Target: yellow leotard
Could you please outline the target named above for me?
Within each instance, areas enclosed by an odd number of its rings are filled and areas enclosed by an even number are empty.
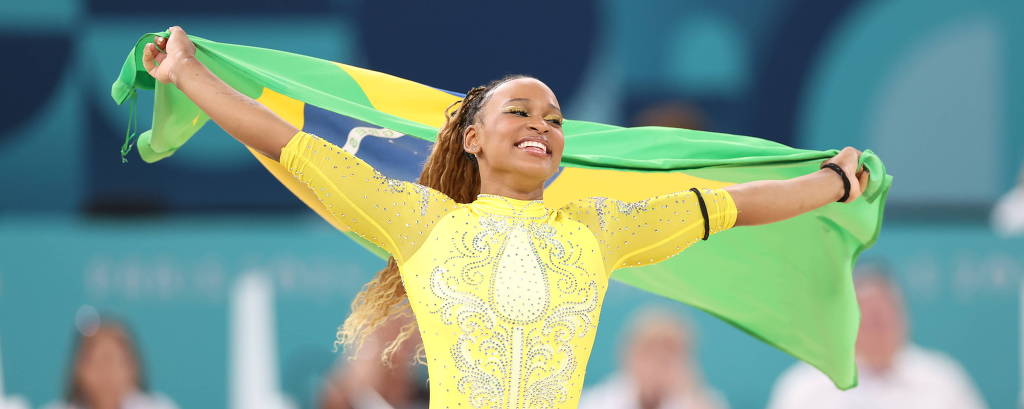
[[[672,256],[704,236],[704,222],[695,192],[685,191],[630,203],[604,198],[580,199],[559,209],[548,209],[541,200],[525,201],[483,194],[471,204],[458,204],[440,192],[416,184],[387,178],[358,158],[316,136],[299,131],[283,149],[280,161],[297,178],[309,186],[335,218],[353,231],[389,252],[395,259],[422,337],[427,358],[432,408],[494,408],[509,409],[577,407],[610,273],[617,268],[654,263]],[[704,190],[711,234],[727,229],[735,223],[736,207],[725,190]]]

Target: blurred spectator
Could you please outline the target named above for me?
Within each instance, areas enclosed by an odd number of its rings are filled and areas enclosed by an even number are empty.
[[[656,126],[680,128],[696,130],[702,130],[706,126],[704,113],[695,105],[678,101],[667,101],[650,105],[640,110],[633,116],[632,123],[633,126]]]
[[[704,384],[700,369],[692,352],[694,341],[693,333],[680,317],[663,310],[648,309],[642,311],[631,320],[633,327],[628,333],[628,338],[621,357],[621,369],[599,384],[585,391],[581,399],[580,409],[724,409],[728,407],[721,394]]]
[[[769,409],[887,408],[972,409],[985,407],[985,403],[968,375],[956,361],[942,353],[924,349],[908,341],[908,326],[900,290],[880,271],[861,271],[854,282],[861,311],[861,323],[856,346],[859,386],[849,391],[839,391],[824,374],[803,363],[799,363],[782,374],[775,385],[769,405]]]
[[[148,392],[141,361],[131,334],[124,325],[108,317],[101,317],[98,321],[85,327],[80,327],[74,341],[72,365],[69,369],[64,401],[48,404],[45,409],[176,409],[175,403],[160,394]]]
[[[1019,180],[1017,185],[998,200],[992,212],[991,219],[991,223],[994,230],[1000,235],[1004,237],[1008,237],[1024,235],[1024,168],[1022,168],[1019,176]]]
[[[392,357],[390,367],[385,367],[381,360],[381,356],[386,346],[383,340],[392,340],[399,334],[402,327],[410,322],[411,318],[404,315],[392,319],[384,324],[371,336],[366,339],[355,357],[347,360],[333,371],[325,381],[320,398],[320,409],[425,409],[429,403],[426,389],[418,386],[424,383],[419,381],[413,365],[420,339],[418,335],[404,341]]]

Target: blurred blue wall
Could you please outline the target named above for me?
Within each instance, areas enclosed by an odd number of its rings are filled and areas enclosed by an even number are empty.
[[[916,341],[952,354],[971,372],[992,408],[1015,406],[1019,392],[1019,307],[1024,241],[995,238],[985,223],[991,203],[1014,184],[1024,154],[1024,27],[1024,3],[1005,1],[864,0],[672,1],[523,2],[495,5],[464,1],[419,4],[346,0],[274,2],[182,0],[171,4],[114,0],[47,0],[30,2],[0,2],[0,47],[8,58],[0,67],[4,81],[0,127],[0,344],[6,393],[26,396],[35,407],[60,396],[75,313],[84,303],[126,317],[138,334],[153,386],[186,407],[225,407],[227,396],[227,294],[237,274],[261,270],[276,283],[280,371],[286,393],[308,406],[319,375],[332,363],[331,341],[353,295],[381,263],[315,219],[221,130],[210,124],[171,159],[147,166],[133,155],[122,165],[118,156],[129,113],[111,102],[108,87],[138,36],[175,24],[208,39],[293,51],[392,73],[442,88],[460,90],[512,72],[532,73],[552,85],[571,117],[629,125],[640,111],[663,102],[683,102],[696,107],[707,130],[753,135],[815,150],[853,145],[878,151],[896,177],[882,239],[866,256],[885,259],[906,289]],[[792,359],[711,318],[693,311],[703,344],[700,356],[709,379],[738,408],[762,408],[775,377]],[[597,381],[615,366],[618,333],[631,310],[652,297],[622,286],[611,287],[586,382]],[[140,128],[148,128],[149,98],[139,98]]]

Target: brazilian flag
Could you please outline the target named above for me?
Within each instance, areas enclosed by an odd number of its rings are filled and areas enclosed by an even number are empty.
[[[780,223],[729,230],[655,265],[617,270],[612,279],[697,307],[820,369],[841,389],[853,388],[857,382],[854,352],[859,313],[850,276],[857,256],[876,241],[880,230],[885,200],[892,180],[878,156],[866,150],[860,160],[870,171],[870,181],[863,196],[851,204],[832,204]],[[197,48],[197,59],[232,87],[264,104],[297,128],[312,133],[352,152],[389,177],[415,182],[444,119],[444,110],[462,95],[370,70],[282,51],[215,42],[190,35]],[[821,162],[838,152],[795,149],[778,143],[745,136],[660,127],[627,128],[591,122],[567,120],[564,125],[566,147],[559,172],[548,182],[544,201],[555,208],[577,198],[600,196],[632,201],[695,187],[716,188],[755,180],[791,178],[817,171]],[[115,102],[134,101],[137,89],[155,89],[153,128],[139,135],[135,144],[143,161],[155,162],[171,155],[210,119],[173,85],[158,83],[142,68],[143,47],[161,33],[144,34],[131,50],[111,91]],[[279,164],[253,151],[255,157],[302,201],[341,232],[349,231],[342,221],[334,219],[309,189],[297,181]],[[384,258],[384,251],[350,233],[352,238]],[[128,136],[121,155],[131,150]]]

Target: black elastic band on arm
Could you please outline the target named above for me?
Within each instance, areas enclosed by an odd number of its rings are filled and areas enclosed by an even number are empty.
[[[851,183],[848,177],[841,167],[834,163],[826,163],[821,166],[822,169],[827,168],[831,169],[837,173],[841,178],[843,183],[844,191],[843,195],[837,202],[841,203],[845,202],[849,197],[851,189]]]
[[[702,239],[706,241],[709,237],[710,229],[708,213],[706,205],[701,193],[697,188],[689,188],[696,194],[701,212],[703,217],[704,223],[704,235]]]

